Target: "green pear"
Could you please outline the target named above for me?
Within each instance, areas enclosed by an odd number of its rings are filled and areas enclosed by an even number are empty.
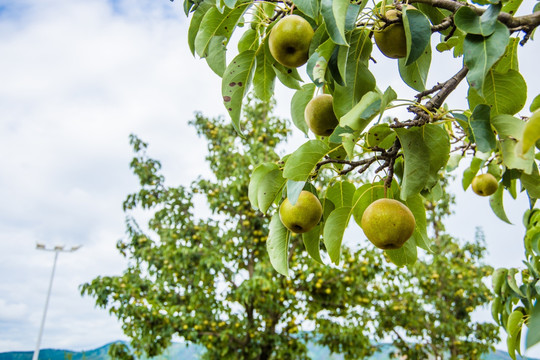
[[[407,49],[405,31],[403,23],[401,22],[393,23],[385,27],[384,28],[385,22],[379,22],[376,31],[374,31],[374,36],[375,42],[381,53],[390,58],[404,58],[407,54]],[[391,21],[394,21],[400,19],[400,11],[393,9],[386,11],[385,18]],[[409,5],[407,9],[416,9]]]
[[[300,194],[297,201],[293,206],[287,197],[282,203],[279,209],[279,214],[281,221],[286,228],[295,233],[303,233],[308,232],[318,224],[322,216],[322,206],[318,198],[311,192],[303,190]]]
[[[271,30],[269,38],[269,48],[272,55],[277,62],[289,68],[296,68],[306,63],[308,59],[309,47],[314,34],[314,31],[309,22],[300,16],[296,15],[290,15],[279,20],[275,26]]]
[[[472,188],[475,193],[481,196],[489,196],[496,192],[498,188],[498,182],[496,178],[490,173],[485,173],[487,174],[483,174],[475,176],[472,181]]]
[[[416,225],[414,216],[410,210],[402,203],[396,200],[383,198],[375,201],[366,208],[361,219],[361,226],[367,238],[377,247],[385,250],[392,249],[399,249],[412,235]]]
[[[321,136],[330,136],[339,123],[333,109],[333,97],[329,94],[321,94],[310,100],[305,109],[304,115],[307,125],[314,134]]]

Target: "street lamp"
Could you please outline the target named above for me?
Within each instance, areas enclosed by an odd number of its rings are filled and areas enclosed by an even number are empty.
[[[69,249],[65,249],[64,246],[58,246],[58,245],[53,248],[47,248],[44,244],[36,243],[36,250],[52,251],[56,253],[55,254],[53,266],[47,295],[42,319],[38,336],[36,347],[33,356],[32,360],[38,360],[42,335],[50,296],[56,267],[57,259],[60,252],[73,252],[79,249],[82,245],[73,246]]]

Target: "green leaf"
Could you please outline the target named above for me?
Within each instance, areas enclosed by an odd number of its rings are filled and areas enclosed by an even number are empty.
[[[294,0],[293,2],[294,4],[300,11],[314,20],[317,20],[319,12],[319,6],[320,0]]]
[[[509,336],[508,336],[506,341],[507,345],[508,353],[512,360],[516,360],[516,338]]]
[[[269,227],[269,233],[267,241],[267,249],[270,259],[272,265],[276,271],[285,276],[288,276],[288,249],[290,233],[281,222],[278,211],[272,217]]]
[[[205,59],[208,65],[218,76],[222,77],[226,67],[226,49],[225,44],[226,38],[223,36],[215,36],[211,38],[208,48],[208,55]]]
[[[320,225],[318,225],[310,231],[302,234],[303,241],[307,252],[310,257],[318,263],[323,264],[320,254]]]
[[[519,155],[524,156],[528,152],[532,150],[534,145],[540,138],[540,110],[536,110],[531,116],[528,120],[523,126],[521,141],[519,148]]]
[[[453,54],[454,58],[460,57],[463,53],[463,45],[466,34],[461,31],[457,29],[452,36],[444,42],[444,37],[436,46],[437,51],[441,52],[448,51],[454,49]]]
[[[347,13],[350,2],[349,0],[321,0],[321,12],[328,32],[333,42],[340,45],[348,45],[345,36],[345,28]]]
[[[293,153],[290,156],[285,164],[283,174],[286,179],[301,181],[306,181],[314,170],[316,165],[330,150],[329,146],[320,140],[310,140],[302,145]]]
[[[287,183],[287,197],[290,203],[294,206],[296,203],[300,194],[304,187],[305,183],[305,181],[298,181],[288,180]]]
[[[330,38],[317,47],[316,51],[310,56],[306,65],[306,70],[308,75],[315,85],[319,86],[319,87],[323,85],[325,81],[326,71],[328,67],[328,62],[336,45],[332,41]]]
[[[531,314],[530,313],[530,318],[528,324],[528,330],[525,345],[526,349],[528,349],[540,342],[540,302],[537,301],[536,305],[535,305]]]
[[[523,1],[524,0],[507,0],[509,1],[505,1],[503,7],[502,6],[501,12],[509,13],[511,15],[515,15],[516,12],[519,8]]]
[[[269,172],[258,182],[257,191],[257,200],[258,206],[260,211],[264,213],[267,211],[274,201],[281,193],[283,187],[286,181],[283,177],[280,169],[274,169]]]
[[[540,108],[540,94],[539,93],[533,100],[531,104],[529,109],[531,112],[535,112],[536,110]]]
[[[200,28],[202,20],[207,12],[215,6],[212,0],[206,0],[201,3],[193,14],[189,27],[188,32],[188,44],[191,52],[195,56],[195,40]]]
[[[397,93],[389,86],[385,91],[382,97],[381,102],[381,106],[379,111],[381,115],[389,104],[393,103],[391,102],[397,99]]]
[[[511,37],[503,55],[495,64],[492,69],[500,73],[504,73],[508,71],[508,70],[512,70],[519,71],[518,58],[517,51],[519,42],[519,38]]]
[[[427,231],[427,225],[426,212],[424,204],[424,199],[421,195],[417,194],[409,197],[405,202],[407,206],[413,214],[416,222],[415,231],[413,235],[416,245],[427,251],[431,251],[430,245],[431,241],[428,236]]]
[[[494,320],[497,325],[500,325],[500,317],[499,315],[502,309],[501,297],[496,297],[493,302],[491,306],[491,313]]]
[[[328,138],[330,142],[336,144],[340,144],[343,142],[343,138],[344,134],[353,134],[354,132],[351,128],[347,127],[343,128],[344,127],[337,126],[334,131],[330,136],[329,138]]]
[[[303,80],[299,76],[298,71],[295,69],[286,68],[286,67],[278,63],[274,63],[273,65],[275,73],[282,84],[291,89],[298,90],[302,88],[299,82]]]
[[[477,157],[474,157],[471,162],[471,163],[470,167],[465,170],[463,175],[462,182],[463,190],[467,190],[467,189],[471,183],[473,178],[475,177],[479,170],[483,165],[485,161]]]
[[[351,183],[347,181],[338,181],[329,187],[326,194],[326,198],[333,202],[337,209],[338,208],[346,206],[352,206],[353,198],[356,190],[355,186]]]
[[[446,172],[451,172],[458,168],[460,162],[464,157],[463,155],[458,153],[453,153],[455,154],[450,155],[449,160],[447,163],[446,170]]]
[[[348,112],[340,118],[339,123],[340,127],[349,127],[357,132],[363,131],[379,111],[381,103],[381,96],[378,92],[370,91],[364,95],[360,101]]]
[[[341,45],[335,47],[333,52],[328,62],[328,67],[333,78],[336,83],[343,86],[346,86],[345,82],[346,70],[346,65],[349,51],[349,47]]]
[[[242,52],[248,50],[255,50],[257,49],[259,45],[258,41],[259,39],[257,31],[253,29],[247,29],[243,34],[238,43],[238,52]]]
[[[525,153],[521,155],[521,148],[525,142],[525,130],[528,124],[510,115],[500,115],[493,118],[492,122],[497,131],[500,140],[503,162],[508,168],[522,170],[529,175],[533,171],[534,157],[534,150],[532,147]]]
[[[478,91],[481,97],[483,94],[483,85],[484,79],[490,69],[493,65],[504,53],[509,40],[509,29],[503,24],[496,21],[495,30],[490,36],[486,37],[479,35],[467,34],[463,45],[464,57],[464,63],[469,69],[467,76],[468,84]]]
[[[253,79],[254,93],[257,98],[265,102],[270,101],[274,93],[274,87],[276,74],[273,67],[274,60],[266,43],[263,50],[258,53],[256,60],[256,68]]]
[[[324,243],[331,261],[336,264],[339,264],[341,252],[341,247],[343,236],[351,215],[352,208],[348,206],[337,208],[331,212],[324,225],[323,236]]]
[[[526,189],[529,196],[540,200],[540,176],[537,168],[534,164],[533,170],[531,174],[522,173],[520,179],[522,186]]]
[[[400,140],[403,149],[404,159],[404,172],[401,193],[401,198],[405,200],[409,197],[419,193],[423,190],[432,188],[438,180],[438,171],[445,166],[449,158],[450,146],[448,135],[444,129],[438,125],[428,124],[421,128],[401,129],[395,130]]]
[[[415,241],[413,237],[406,241],[404,245],[400,249],[390,250],[385,250],[385,252],[389,257],[394,264],[399,267],[406,265],[411,265],[415,263],[417,259],[417,247]]]
[[[520,140],[522,139],[525,123],[521,120],[513,116],[509,115],[498,115],[491,118],[491,123],[497,132],[498,137],[502,140],[506,138],[512,138],[516,140]]]
[[[313,95],[316,88],[315,84],[305,84],[300,90],[296,91],[292,98],[291,103],[291,117],[293,122],[295,126],[307,135],[309,130],[305,118],[305,109],[310,100],[313,98]]]
[[[345,80],[346,86],[336,84],[334,92],[334,109],[337,116],[341,117],[351,110],[361,99],[366,93],[375,89],[376,81],[372,73],[369,71],[367,63],[372,49],[372,45],[368,31],[357,29],[352,32],[349,39],[350,46],[349,49],[349,54],[347,59]]]
[[[367,133],[366,138],[366,143],[369,147],[373,147],[378,146],[386,149],[387,148],[392,145],[396,137],[396,133],[391,129],[387,123],[381,123],[370,128]]]
[[[496,71],[489,71],[484,82],[483,90],[484,98],[490,106],[492,111],[491,116],[502,114],[508,114],[512,115],[517,113],[524,107],[527,97],[527,85],[521,74],[515,70],[509,70],[505,73],[500,73]]]
[[[495,295],[500,295],[502,286],[506,281],[506,277],[508,270],[505,268],[498,268],[493,272],[492,277],[492,285]]]
[[[230,8],[233,8],[236,4],[237,0],[220,0],[223,1],[226,6]]]
[[[222,83],[222,93],[224,104],[232,120],[232,124],[238,133],[241,133],[240,124],[240,118],[243,99],[251,83],[255,67],[256,67],[256,53],[252,50],[248,50],[237,55],[228,66],[223,76]]]
[[[358,4],[352,4],[354,3],[349,4],[347,11],[345,26],[345,29],[346,33],[356,28],[358,19],[358,16],[363,9],[364,9],[367,4],[367,0],[363,0]]]
[[[503,200],[504,188],[503,186],[500,186],[494,194],[490,196],[489,201],[490,206],[493,211],[498,218],[505,222],[509,224],[512,224],[509,220],[505,212],[503,204]]]
[[[262,163],[253,170],[248,188],[248,197],[253,208],[255,209],[259,209],[258,190],[261,182],[267,174],[274,170],[279,170],[279,166],[274,163]]]
[[[472,8],[463,5],[455,14],[454,19],[455,25],[461,30],[466,33],[471,34],[481,35],[485,37],[491,35],[495,30],[498,15],[501,10],[501,4],[491,4],[481,16],[476,13]]]
[[[469,122],[470,127],[474,135],[474,137],[478,150],[484,153],[489,153],[495,148],[496,144],[496,140],[495,136],[491,127],[490,118],[490,107],[484,104],[480,104],[475,107]]]
[[[426,47],[422,55],[414,62],[409,65],[406,65],[406,60],[403,58],[398,60],[398,67],[400,75],[403,81],[409,86],[415,90],[420,91],[420,92],[425,90],[425,86],[431,62],[431,47]]]
[[[509,336],[516,338],[518,332],[521,331],[521,327],[523,323],[523,313],[518,310],[514,310],[509,316],[507,321],[506,330]]]
[[[205,13],[197,33],[194,44],[196,53],[201,57],[205,57],[208,55],[207,50],[212,37],[217,36],[223,36],[228,40],[231,36],[233,31],[247,9],[251,2],[247,2],[237,5],[234,9],[225,8],[222,14],[217,7],[212,7]]]
[[[407,9],[407,6],[403,6],[403,16],[402,16],[407,44],[407,55],[405,58],[405,65],[412,65],[418,58],[424,54],[426,49],[430,45],[431,29],[431,25],[429,19],[420,11],[416,9]]]
[[[507,282],[509,286],[515,293],[523,298],[525,298],[526,297],[520,289],[516,282],[515,277],[515,276],[518,272],[518,269],[514,268],[512,268],[508,270],[507,278]]]

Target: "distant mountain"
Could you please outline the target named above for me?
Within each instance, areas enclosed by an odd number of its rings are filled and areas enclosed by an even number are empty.
[[[40,351],[39,360],[111,360],[107,354],[109,348],[111,344],[108,344],[93,350],[78,352],[68,350],[44,349]],[[204,351],[203,347],[192,345],[187,345],[180,343],[175,343],[163,354],[150,360],[197,360]],[[308,345],[309,356],[314,360],[343,360],[343,356],[331,354],[327,348],[312,344]],[[0,360],[31,360],[33,355],[30,350],[25,352],[6,352],[0,353]],[[391,360],[389,355],[394,348],[389,344],[382,344],[380,350],[367,360]],[[483,356],[482,360],[512,360],[507,352],[497,350],[496,352]],[[540,360],[536,358],[522,358],[518,356],[518,359],[536,360]],[[145,360],[151,359],[141,359]]]

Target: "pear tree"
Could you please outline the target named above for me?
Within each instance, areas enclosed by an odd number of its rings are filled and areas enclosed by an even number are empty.
[[[348,359],[365,358],[376,350],[378,341],[372,332],[376,319],[372,317],[375,305],[370,299],[384,263],[382,255],[371,248],[345,249],[343,255],[345,260],[340,269],[323,265],[317,242],[307,242],[300,235],[292,237],[287,262],[282,262],[295,274],[287,278],[273,270],[266,251],[269,229],[276,227],[276,219],[271,219],[252,209],[248,196],[248,186],[252,168],[262,161],[278,161],[279,157],[274,150],[289,134],[287,122],[271,115],[272,105],[258,101],[245,106],[245,117],[241,122],[250,136],[239,139],[231,123],[221,118],[208,118],[199,113],[191,123],[208,146],[207,163],[213,175],[210,179],[200,178],[189,185],[170,185],[161,171],[161,163],[149,156],[150,146],[135,136],[130,137],[135,155],[130,165],[140,184],[140,189],[127,196],[123,205],[126,215],[126,237],[117,243],[117,249],[129,262],[122,274],[100,276],[82,285],[81,292],[93,298],[97,306],[106,309],[122,323],[122,330],[131,340],[131,350],[120,344],[112,348],[109,354],[115,359],[147,358],[162,354],[175,340],[203,347],[202,359],[256,360],[275,359],[309,359],[307,344],[319,345]],[[311,201],[320,201],[310,192],[306,192],[308,207]],[[305,255],[304,244],[308,244],[309,252],[317,261]],[[303,202],[301,194],[296,204]],[[229,151],[234,144],[236,151]]]
[[[343,260],[342,249],[343,235],[351,220],[362,226],[363,213],[374,201],[383,198],[399,201],[410,210],[415,220],[412,234],[399,248],[383,250],[385,255],[398,267],[416,263],[419,248],[429,253],[432,245],[427,233],[424,200],[435,201],[441,196],[440,174],[455,170],[460,162],[465,168],[459,179],[467,190],[477,175],[492,174],[497,186],[490,180],[479,187],[476,179],[473,190],[488,196],[493,213],[502,221],[509,222],[503,206],[503,194],[508,193],[515,199],[520,191],[526,193],[532,209],[540,194],[540,174],[538,168],[540,141],[540,95],[528,99],[526,80],[537,74],[522,74],[519,67],[520,47],[533,45],[533,35],[540,22],[540,4],[508,0],[412,0],[408,1],[340,0],[183,0],[183,8],[190,21],[187,40],[193,54],[206,60],[209,66],[222,80],[222,101],[239,138],[249,136],[240,122],[245,96],[251,88],[260,100],[269,101],[278,82],[295,90],[290,106],[293,124],[308,137],[296,150],[275,162],[263,162],[253,169],[248,197],[253,208],[272,218],[267,249],[275,269],[287,277],[291,232],[279,219],[279,205],[286,198],[294,204],[302,190],[309,191],[320,197],[323,213],[320,224],[302,235],[309,246],[322,247],[334,265]],[[332,109],[338,123],[328,135],[315,132],[308,103],[321,94],[332,95]],[[404,99],[391,87],[381,88],[369,67],[374,60],[395,62],[396,75],[417,94]],[[431,63],[444,58],[459,64],[460,69],[447,79],[430,73]],[[449,96],[460,86],[466,88],[467,107],[450,103]],[[293,58],[303,51],[309,38],[307,60],[285,62],[282,58]],[[298,42],[285,42],[281,49],[277,39],[297,38]],[[404,110],[400,116],[388,116],[396,107]],[[313,183],[322,182],[321,191],[316,192]],[[306,21],[312,29],[299,30]],[[279,26],[285,20],[295,26]],[[540,271],[540,265],[533,262],[534,271]],[[377,48],[386,56],[378,57]]]
[[[150,157],[151,147],[135,136],[130,139],[135,155],[130,165],[140,184],[137,191],[127,195],[124,205],[126,216],[126,236],[117,243],[117,249],[127,260],[127,266],[121,274],[99,276],[82,285],[81,292],[93,298],[97,306],[106,309],[122,323],[122,330],[131,339],[130,346],[120,343],[109,349],[110,358],[121,360],[145,359],[165,352],[173,340],[200,346],[203,359],[263,360],[268,359],[310,359],[313,345],[347,359],[367,358],[391,337],[399,353],[411,355],[420,344],[424,352],[445,351],[453,341],[464,341],[463,345],[452,344],[456,354],[466,355],[466,350],[476,350],[478,356],[491,350],[497,331],[469,320],[472,309],[486,304],[492,295],[482,282],[491,269],[480,263],[484,250],[470,251],[453,243],[433,249],[443,251],[430,262],[419,259],[409,273],[385,260],[383,253],[366,240],[360,245],[343,246],[340,267],[324,265],[326,256],[319,246],[316,236],[312,239],[291,224],[291,247],[288,251],[288,260],[280,264],[291,276],[285,277],[273,270],[268,251],[269,233],[281,219],[271,219],[252,209],[248,196],[251,171],[260,161],[280,160],[274,149],[284,141],[289,133],[287,122],[270,115],[271,104],[255,102],[245,105],[245,117],[241,123],[249,135],[239,139],[231,123],[221,118],[210,119],[198,113],[191,123],[208,146],[207,164],[213,174],[209,179],[200,178],[189,185],[172,185],[166,179],[160,162]],[[323,195],[314,189],[300,193],[296,205],[307,204],[307,212],[324,208],[315,195],[336,200],[336,187]],[[429,326],[428,337],[418,338],[422,326],[427,326],[427,313],[433,319],[444,319],[446,327]],[[435,207],[427,203],[438,214],[449,206],[449,194],[445,191]],[[427,211],[426,221],[442,226],[442,221],[432,221],[433,211]],[[396,333],[411,339],[413,345],[400,343]],[[319,213],[307,225],[319,227]],[[456,306],[448,308],[447,297],[455,298]],[[422,292],[417,291],[418,280],[423,282]],[[451,328],[459,328],[461,333],[452,335]],[[440,274],[440,281],[433,280],[433,274]],[[452,314],[462,312],[467,315],[456,317]],[[465,334],[475,334],[464,342]],[[229,151],[233,143],[237,151]],[[479,295],[469,301],[471,294]],[[453,335],[452,342],[444,340]],[[463,288],[463,293],[453,294]]]

